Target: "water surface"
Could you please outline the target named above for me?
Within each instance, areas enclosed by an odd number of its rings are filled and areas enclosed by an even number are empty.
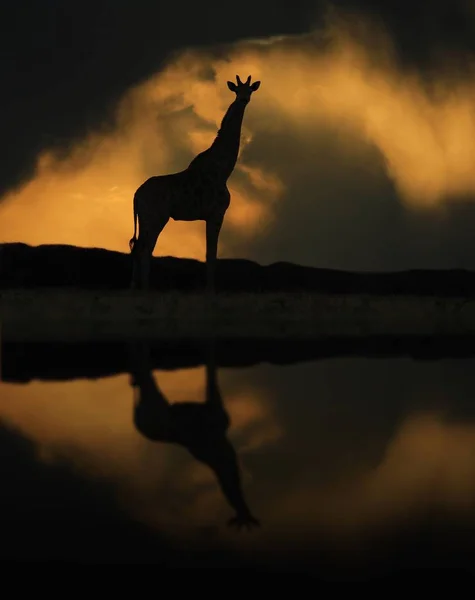
[[[331,357],[288,365],[259,364],[247,367],[219,367],[220,355],[203,341],[206,365],[190,366],[189,353],[183,352],[185,368],[155,368],[157,351],[145,344],[123,344],[117,372],[95,379],[83,378],[83,370],[70,367],[65,380],[64,368],[50,364],[43,378],[21,383],[10,381],[6,370],[0,389],[1,515],[3,558],[75,560],[85,562],[146,562],[177,566],[252,566],[304,571],[329,578],[365,577],[409,567],[453,567],[471,569],[475,555],[475,358],[462,358],[420,361],[409,358]],[[17,362],[16,371],[30,368]]]

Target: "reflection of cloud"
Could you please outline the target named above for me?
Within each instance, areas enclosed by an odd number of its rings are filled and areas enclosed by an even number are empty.
[[[285,532],[287,544],[300,544],[303,536],[314,538],[317,534],[335,542],[341,535],[345,540],[352,539],[360,551],[369,537],[377,536],[386,531],[392,532],[405,520],[426,514],[433,509],[442,509],[445,514],[460,514],[465,510],[473,512],[475,505],[475,426],[447,424],[438,414],[414,414],[407,419],[389,444],[384,459],[374,468],[323,487],[314,487],[308,482],[308,473],[302,473],[300,482],[295,480],[287,493],[276,498],[269,512],[269,518],[278,521]]]
[[[270,403],[270,399],[266,399],[262,391],[258,394],[249,389],[238,393],[233,396],[229,404],[229,411],[232,421],[232,438],[237,440],[242,452],[249,451],[263,447],[280,439],[283,433],[282,428],[276,423],[268,418],[272,412],[272,408]],[[238,442],[242,439],[243,443]]]
[[[119,476],[132,470],[131,458],[140,450],[141,440],[131,434],[132,404],[126,375],[101,380],[100,384],[90,381],[73,381],[66,384],[37,382],[26,386],[1,383],[0,415],[2,420],[18,429],[22,434],[36,442],[39,450],[43,456],[55,457],[57,453],[62,453],[66,447],[66,452],[73,460],[77,457],[81,464],[94,472],[102,475]]]
[[[458,424],[446,424],[439,415],[428,413],[413,416],[407,420],[388,448],[385,459],[374,472],[369,474],[361,487],[361,497],[366,496],[365,503],[371,503],[372,518],[380,518],[381,513],[409,511],[414,508],[422,510],[428,506],[444,507],[457,510],[475,507],[475,427]]]
[[[220,374],[221,388],[231,420],[229,436],[243,463],[243,484],[251,508],[267,523],[259,534],[239,543],[250,543],[257,549],[290,547],[301,544],[303,537],[312,540],[354,540],[358,545],[410,518],[438,508],[458,513],[475,507],[475,426],[447,423],[440,414],[428,411],[410,415],[391,437],[378,464],[359,454],[359,446],[380,443],[382,425],[378,416],[387,412],[393,399],[381,410],[379,402],[361,403],[350,419],[345,411],[354,409],[336,395],[329,394],[329,404],[312,396],[312,408],[299,401],[287,406],[293,399],[287,392],[277,399],[262,383],[252,387],[242,373]],[[0,400],[0,419],[34,441],[43,460],[53,461],[60,457],[92,476],[108,480],[119,488],[124,506],[138,518],[169,534],[191,536],[196,527],[216,527],[223,536],[222,525],[231,514],[211,471],[191,457],[184,448],[149,442],[134,430],[132,419],[133,394],[126,375],[99,380],[62,383],[2,384]],[[171,402],[202,401],[204,397],[204,368],[154,373],[161,389]],[[335,465],[333,477],[320,477],[319,470],[327,466]],[[339,388],[320,378],[319,386],[336,392]],[[276,422],[277,402],[285,402],[289,412],[280,407],[281,419]],[[333,422],[332,408],[341,416],[341,423]],[[336,442],[329,446],[325,430]],[[404,398],[398,398],[396,402],[404,407]]]
[[[126,508],[139,518],[167,532],[179,535],[186,523],[206,523],[217,518],[219,526],[233,514],[226,502],[211,470],[198,462],[183,447],[147,441],[135,429],[133,423],[133,392],[129,385],[129,376],[122,375],[94,381],[75,381],[64,383],[32,383],[27,385],[1,384],[0,419],[37,444],[37,454],[42,461],[53,462],[59,458],[65,459],[88,475],[110,481],[119,487]],[[229,436],[239,456],[256,446],[262,447],[279,437],[279,430],[274,422],[270,404],[258,395],[225,393],[227,386],[223,385],[224,402],[231,420]],[[205,392],[205,368],[194,368],[184,370],[154,373],[160,388],[170,402],[203,402]],[[243,486],[249,479],[249,474],[244,471]]]
[[[335,171],[335,180],[351,176],[353,189],[381,168],[370,148],[375,147],[384,159],[382,166],[393,180],[402,200],[412,207],[434,206],[451,197],[475,193],[475,124],[472,114],[473,83],[444,74],[429,88],[417,77],[398,70],[389,39],[379,30],[360,21],[356,37],[344,20],[332,19],[323,38],[314,34],[237,43],[221,50],[219,57],[211,51],[186,51],[162,72],[132,91],[124,99],[116,116],[116,130],[92,134],[63,160],[46,153],[40,157],[35,178],[4,199],[0,211],[0,235],[5,240],[23,240],[34,244],[49,241],[103,246],[126,251],[132,225],[132,198],[135,188],[149,175],[184,169],[193,155],[212,141],[231,96],[224,83],[237,73],[264,81],[246,112],[240,163],[230,183],[234,199],[223,234],[223,248],[233,238],[232,248],[242,253],[249,240],[274,221],[279,203],[291,203],[302,211],[302,193],[325,202],[318,185],[318,169]],[[204,257],[203,229],[200,223],[170,224],[162,235],[156,253]],[[359,172],[349,172],[336,154],[330,162],[321,143],[328,134],[350,157],[358,158]]]

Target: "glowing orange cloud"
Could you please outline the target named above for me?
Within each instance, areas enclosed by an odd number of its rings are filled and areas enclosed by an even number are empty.
[[[20,188],[5,197],[0,205],[0,235],[3,241],[24,241],[31,244],[50,243],[69,243],[84,246],[98,246],[127,252],[127,240],[133,227],[132,199],[136,188],[149,176],[184,169],[195,154],[211,144],[227,107],[234,98],[227,89],[227,96],[216,94],[216,83],[196,80],[200,63],[198,57],[191,61],[184,60],[179,66],[173,67],[126,95],[118,109],[116,130],[108,134],[93,134],[72,149],[69,157],[60,159],[47,152],[39,156],[35,177]],[[233,201],[227,216],[225,228],[237,229],[245,238],[267,223],[271,217],[269,205],[277,199],[283,188],[277,177],[264,173],[257,167],[241,162],[230,185]],[[156,253],[204,258],[204,223],[171,222],[160,238]],[[243,132],[242,149],[249,143],[250,134]],[[191,107],[192,111],[182,110]]]
[[[360,22],[357,36],[342,18],[330,19],[324,36],[315,34],[244,41],[229,46],[220,59],[211,51],[186,51],[176,58],[165,70],[126,94],[117,110],[114,132],[92,134],[74,148],[68,157],[60,159],[45,151],[39,158],[34,178],[6,196],[0,204],[0,238],[4,241],[23,241],[33,244],[59,242],[127,251],[127,244],[132,232],[132,195],[139,184],[149,176],[184,169],[195,154],[211,144],[228,104],[234,99],[224,83],[239,73],[264,82],[249,106],[245,116],[240,161],[229,183],[233,200],[221,237],[220,256],[225,255],[230,232],[239,234],[240,246],[234,248],[242,254],[249,236],[257,236],[272,224],[276,207],[291,182],[282,178],[277,167],[267,164],[266,158],[275,131],[291,138],[297,129],[313,140],[318,138],[323,124],[332,126],[336,134],[350,145],[357,138],[380,150],[386,169],[407,208],[438,207],[449,199],[475,192],[475,122],[472,109],[475,84],[445,74],[433,82],[431,94],[416,75],[399,71],[389,39],[380,28]],[[161,235],[155,253],[204,258],[203,223],[170,223]],[[299,157],[281,156],[290,167]],[[368,170],[381,167],[368,162]]]

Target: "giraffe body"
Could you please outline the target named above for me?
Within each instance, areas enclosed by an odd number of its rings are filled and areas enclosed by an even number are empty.
[[[176,221],[192,221],[201,220],[205,221],[217,214],[224,214],[229,205],[230,194],[225,182],[222,186],[215,185],[211,177],[205,173],[186,170],[178,173],[152,177],[145,181],[138,189],[135,196],[136,207],[139,221],[139,230],[147,232],[152,229],[149,225],[166,217]],[[149,201],[152,197],[156,200],[153,204]]]
[[[170,219],[177,221],[206,221],[206,248],[207,286],[209,291],[214,290],[214,279],[218,240],[225,215],[230,203],[230,193],[227,187],[227,181],[233,171],[238,157],[242,122],[245,109],[253,92],[258,89],[260,82],[255,82],[250,86],[250,75],[244,85],[237,76],[238,86],[228,81],[228,87],[236,93],[236,100],[229,106],[218,133],[211,147],[197,155],[185,170],[175,173],[152,177],[145,181],[137,190],[134,196],[134,235],[129,244],[132,252],[133,264],[132,287],[145,289],[149,288],[150,260],[159,235]],[[139,235],[137,239],[137,220],[139,227]]]

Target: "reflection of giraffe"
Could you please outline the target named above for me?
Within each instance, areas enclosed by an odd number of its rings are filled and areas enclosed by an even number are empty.
[[[240,474],[235,450],[225,435],[229,425],[229,417],[223,405],[218,383],[212,343],[208,347],[208,358],[206,366],[206,403],[183,403],[169,404],[156,383],[151,371],[150,348],[146,343],[130,345],[132,386],[138,388],[134,410],[134,423],[138,431],[149,440],[180,444],[185,447],[196,459],[210,467],[215,474],[223,492],[229,503],[236,510],[236,516],[229,521],[229,525],[245,526],[249,527],[260,524],[252,515],[246,503],[241,489]]]
[[[215,270],[218,240],[224,217],[230,203],[230,193],[227,187],[227,181],[234,169],[239,153],[241,130],[244,112],[253,92],[260,87],[259,81],[250,84],[251,76],[243,84],[237,75],[237,84],[227,81],[228,88],[236,94],[236,98],[226,112],[217,135],[211,146],[196,156],[186,170],[176,173],[148,178],[136,191],[134,197],[134,235],[129,243],[132,253],[133,264],[132,287],[148,289],[151,257],[159,235],[169,220],[191,221],[202,220],[206,222],[206,247],[207,287],[209,291],[214,290]],[[137,217],[139,222],[139,235],[137,239]]]

